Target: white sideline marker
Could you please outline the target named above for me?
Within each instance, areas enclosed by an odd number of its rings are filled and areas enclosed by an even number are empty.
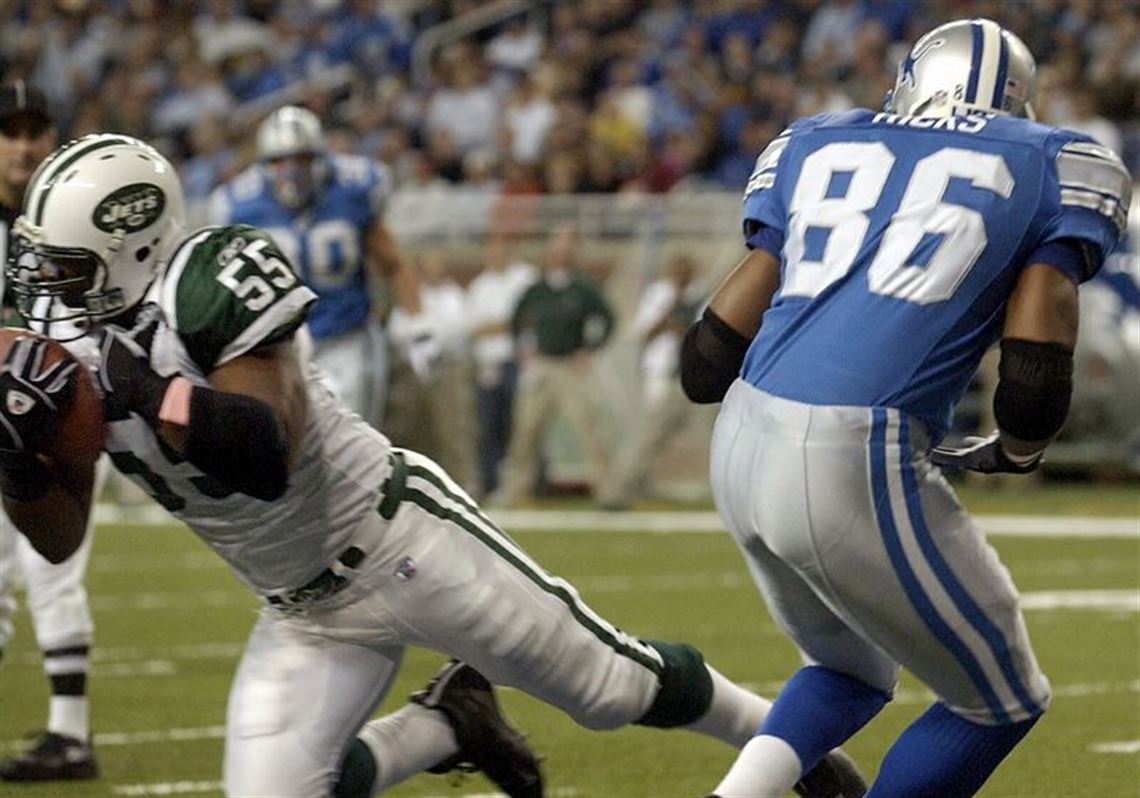
[[[1089,750],[1095,753],[1108,754],[1133,754],[1140,753],[1140,740],[1129,740],[1131,741],[1109,742],[1100,743],[1089,746]]]
[[[220,781],[180,781],[176,782],[147,783],[123,785],[112,785],[113,794],[121,796],[160,796],[214,793],[222,791],[224,784]]]
[[[559,533],[584,532],[725,533],[724,526],[714,511],[654,511],[608,512],[588,510],[487,510],[488,515],[505,529]],[[1057,516],[1047,515],[1003,515],[974,515],[986,534],[1003,536],[1071,538],[1087,537],[1140,538],[1140,517]],[[94,515],[98,524],[168,525],[175,521],[158,505],[123,507],[110,504],[98,504]]]

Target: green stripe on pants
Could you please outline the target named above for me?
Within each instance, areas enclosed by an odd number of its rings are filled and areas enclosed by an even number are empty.
[[[454,501],[490,527],[492,531],[485,530],[469,517],[455,510],[444,507],[429,495],[409,485],[405,487],[403,498],[415,504],[435,517],[451,522],[476,538],[543,591],[559,599],[569,610],[578,623],[618,654],[629,658],[651,671],[660,679],[664,671],[663,665],[654,658],[617,638],[612,631],[591,618],[575,595],[565,588],[550,581],[511,549],[515,544],[487,519],[466,499],[448,488],[438,474],[420,466],[408,466],[408,476],[422,478],[450,500]]]

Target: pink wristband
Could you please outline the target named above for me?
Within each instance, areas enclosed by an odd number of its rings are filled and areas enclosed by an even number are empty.
[[[175,377],[171,382],[165,392],[159,411],[159,420],[181,426],[188,426],[190,418],[190,406],[193,384],[183,377]]]

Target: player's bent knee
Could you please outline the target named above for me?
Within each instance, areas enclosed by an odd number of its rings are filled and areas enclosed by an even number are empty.
[[[1052,695],[1050,683],[1042,674],[1038,673],[1023,683],[1023,688],[1016,697],[1011,698],[996,708],[985,702],[976,700],[956,702],[948,700],[944,697],[940,699],[946,708],[955,715],[966,721],[985,727],[995,727],[1016,726],[1020,724],[1039,720],[1050,707]]]
[[[713,686],[711,677],[700,652],[691,645],[645,640],[646,644],[658,651],[664,661],[664,672],[660,678],[661,687],[648,711],[636,723],[640,725],[662,728],[669,728],[691,724],[703,716],[707,711],[712,702]]]

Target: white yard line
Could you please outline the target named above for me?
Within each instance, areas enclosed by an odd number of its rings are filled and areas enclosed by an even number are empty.
[[[120,796],[160,796],[197,794],[222,791],[224,785],[219,781],[180,781],[118,785],[112,785],[112,794]],[[506,798],[503,792],[480,792],[470,793],[453,791],[451,792],[425,796],[425,798],[475,798]],[[544,792],[550,798],[577,798],[578,788],[565,786]]]
[[[113,732],[95,733],[94,742],[96,746],[122,746],[152,743],[180,742],[219,739],[224,738],[225,728],[222,724],[213,726],[182,728],[136,732]]]
[[[1091,696],[1118,695],[1130,695],[1140,693],[1140,680],[1128,681],[1078,683],[1066,685],[1053,685],[1052,690],[1054,698],[1083,698]],[[897,690],[890,705],[925,705],[934,701],[934,694],[924,687]],[[767,682],[739,682],[741,687],[761,695],[774,696],[784,687],[784,681],[769,681]]]
[[[1090,745],[1089,750],[1095,753],[1108,754],[1135,754],[1140,753],[1140,740],[1128,740],[1130,741],[1107,742]]]
[[[573,581],[576,587],[586,597],[602,594],[691,592],[695,590],[722,589],[737,589],[751,586],[746,574],[731,569],[714,572],[655,573],[637,576],[623,575],[584,576]],[[99,614],[126,611],[161,611],[173,608],[232,608],[235,603],[235,592],[231,590],[211,590],[198,593],[189,593],[182,591],[111,594],[96,594],[90,598],[91,609]],[[1021,603],[1024,610],[1030,612],[1062,610],[1113,613],[1140,613],[1140,589],[1119,589],[1115,590],[1083,590],[1037,591],[1022,594]],[[213,658],[218,653],[195,646],[187,646],[182,654],[172,655],[170,651],[162,651],[163,659],[198,658]],[[97,660],[135,659],[137,655],[126,653],[130,649],[122,649],[122,655],[113,649],[96,655]],[[38,653],[25,652],[12,662],[26,667],[38,663]],[[229,644],[224,656],[230,656],[236,648],[240,652],[242,643]]]
[[[246,642],[219,642],[156,647],[124,646],[108,646],[96,645],[92,648],[90,656],[94,668],[104,667],[109,669],[129,664],[140,663],[191,660],[236,659],[244,650]],[[13,657],[12,663],[21,666],[33,666],[38,667],[42,657],[38,651],[23,651]]]
[[[97,747],[117,746],[131,746],[160,743],[212,740],[225,738],[225,727],[221,725],[132,732],[103,732],[94,734],[94,742]],[[1053,685],[1054,698],[1067,699],[1083,699],[1091,696],[1130,695],[1140,693],[1140,680],[1077,683],[1065,685]],[[933,698],[933,694],[923,688],[897,691],[891,705],[928,704]],[[741,682],[741,687],[764,695],[775,696],[783,686],[783,681],[758,682]],[[0,751],[9,751],[23,747],[19,741],[8,741],[0,745]],[[512,692],[513,688],[500,688]]]
[[[225,727],[221,725],[213,726],[180,728],[134,732],[103,732],[93,734],[93,742],[96,747],[119,746],[131,746],[144,744],[178,742],[223,739],[225,735]],[[11,751],[24,748],[25,743],[18,741],[8,741],[0,746],[0,751]]]
[[[181,607],[196,611],[205,608],[221,608],[234,606],[234,590],[215,589],[206,591],[160,591],[113,594],[96,593],[90,598],[89,603],[92,610],[101,612],[125,610],[164,610],[172,608]]]
[[[112,785],[111,790],[114,795],[125,796],[160,796],[214,793],[222,791],[224,784],[220,781],[180,781],[174,782],[145,783],[121,785]]]
[[[575,587],[586,596],[601,594],[683,592],[709,588],[734,589],[751,585],[746,573],[730,570],[713,572],[659,573],[637,575],[608,575],[586,576],[574,580]],[[233,608],[236,594],[231,590],[211,590],[198,593],[188,593],[183,591],[112,594],[97,594],[90,599],[91,610],[101,613],[124,611],[163,610],[174,608]],[[1074,590],[1029,592],[1021,595],[1022,606],[1026,611],[1069,610],[1083,610],[1113,612],[1140,612],[1140,590],[1121,589],[1117,590]]]
[[[1025,611],[1046,611],[1059,609],[1076,610],[1088,610],[1114,612],[1140,612],[1140,590],[1092,590],[1046,591],[1031,592],[1021,595],[1021,605]]]
[[[490,510],[489,515],[505,529],[560,533],[583,532],[724,533],[724,527],[716,513],[709,511],[687,511],[607,512],[587,510]],[[979,515],[974,518],[988,535],[1065,538],[1087,537],[1140,538],[1140,517],[1117,517],[1030,515]],[[164,525],[172,523],[172,517],[157,505],[124,506],[101,504],[96,509],[96,521],[101,524],[116,524]]]

